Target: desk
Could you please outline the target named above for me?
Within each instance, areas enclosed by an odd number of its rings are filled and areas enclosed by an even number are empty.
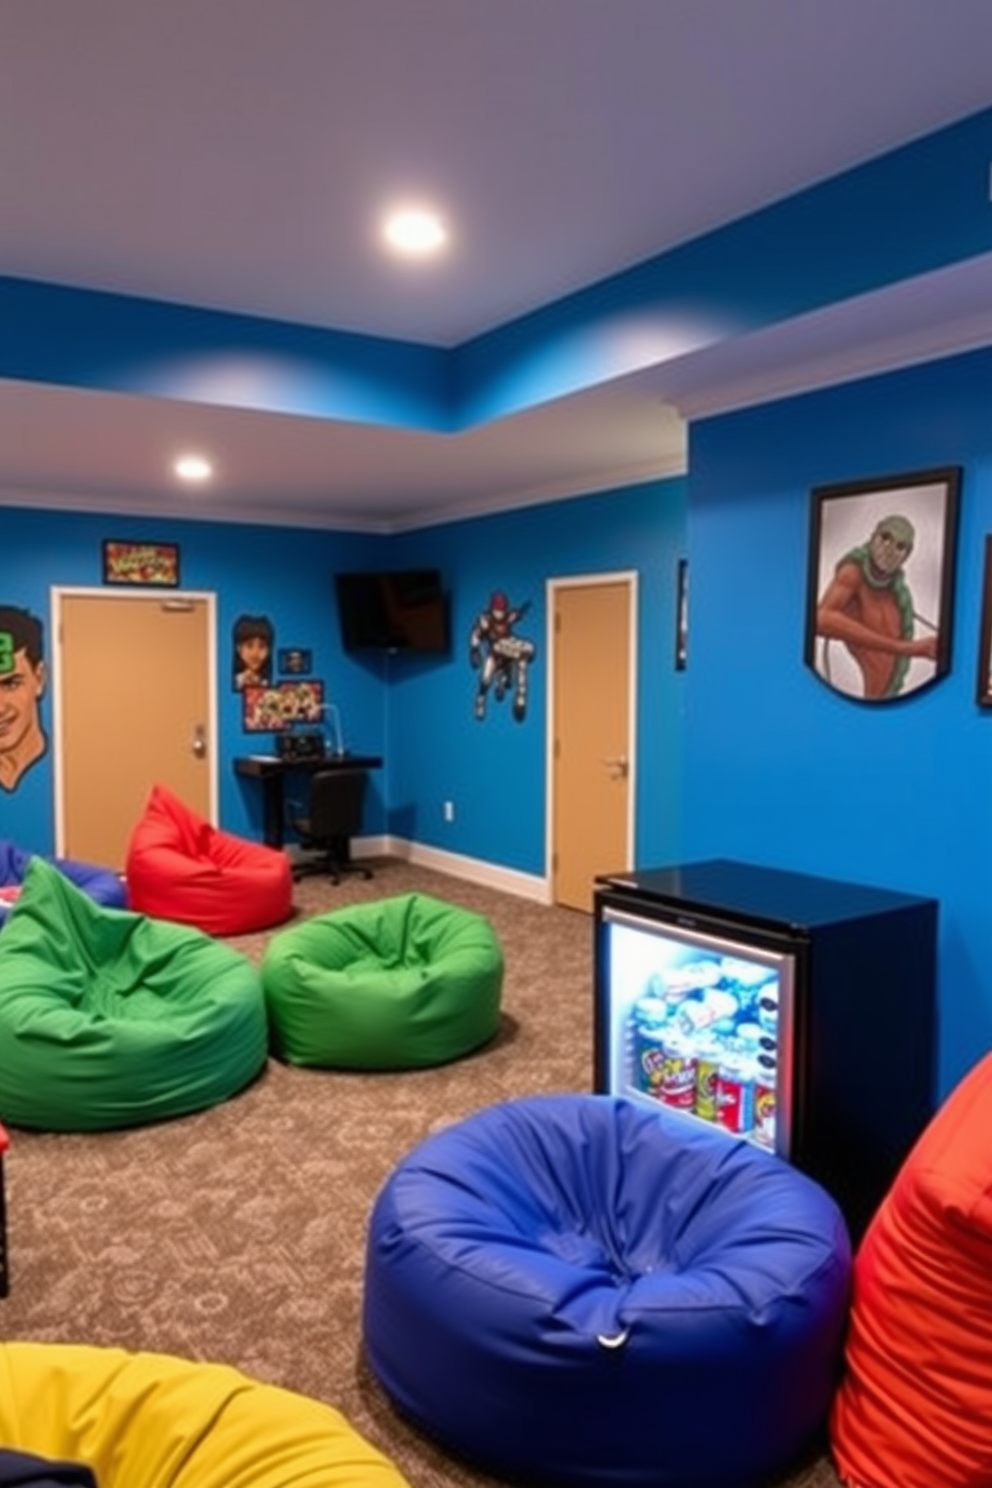
[[[236,774],[261,780],[263,795],[263,831],[265,844],[281,849],[284,839],[284,780],[287,775],[297,772],[310,774],[337,769],[374,769],[382,766],[382,757],[346,753],[299,760],[283,759],[275,755],[261,754],[235,757],[233,763]]]

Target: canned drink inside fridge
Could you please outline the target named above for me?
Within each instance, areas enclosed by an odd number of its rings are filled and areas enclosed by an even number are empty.
[[[774,1083],[777,1071],[778,1063],[777,1050],[761,1049],[756,1056],[757,1075],[758,1079],[764,1074],[770,1082]]]
[[[672,1029],[666,1034],[663,1044],[663,1061],[660,1096],[666,1104],[690,1111],[694,1110],[696,1098],[697,1060],[695,1040],[676,1029]]]
[[[697,1033],[719,1022],[733,1019],[739,1010],[739,1003],[734,994],[722,989],[710,988],[699,998],[690,998],[683,1002],[678,1010],[677,1019],[684,1033]]]
[[[754,1058],[742,1051],[731,1049],[726,1051],[720,1063],[717,1074],[717,1121],[729,1131],[738,1134],[746,1134],[752,1130],[754,1115],[755,1064]]]
[[[704,1035],[697,1041],[696,1052],[697,1056],[695,1114],[706,1120],[715,1121],[717,1116],[717,1078],[720,1061],[724,1051],[723,1043],[716,1036]]]
[[[631,1082],[636,1091],[660,1100],[664,1065],[664,1053],[663,1046],[667,1023],[667,1006],[659,998],[645,997],[636,1002],[632,1011],[632,1061]]]
[[[717,961],[707,958],[668,968],[664,974],[665,994],[670,1001],[677,1002],[691,994],[700,992],[719,983],[723,974]]]
[[[757,1018],[762,1027],[767,1031],[773,1033],[777,1030],[779,1009],[779,991],[777,982],[768,982],[761,990],[757,1005]]]
[[[762,1041],[767,1036],[759,1022],[741,1022],[736,1025],[734,1035],[750,1052],[755,1053],[762,1047]]]
[[[774,1072],[759,1072],[756,1077],[754,1089],[754,1138],[760,1145],[774,1152],[776,1141],[776,1085]]]

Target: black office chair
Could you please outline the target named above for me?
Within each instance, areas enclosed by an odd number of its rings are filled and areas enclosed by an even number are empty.
[[[301,846],[316,853],[314,857],[294,864],[293,872],[294,880],[308,873],[326,873],[335,884],[343,873],[357,873],[368,879],[373,876],[371,870],[351,858],[350,840],[361,829],[367,773],[364,769],[337,768],[315,773],[310,780],[309,802],[305,814],[290,815],[290,823],[299,836]]]

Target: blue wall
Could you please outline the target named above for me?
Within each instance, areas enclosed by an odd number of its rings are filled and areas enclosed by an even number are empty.
[[[108,536],[173,540],[181,545],[183,586],[218,593],[222,824],[260,836],[259,800],[250,783],[234,779],[228,760],[257,742],[241,731],[239,699],[227,686],[231,625],[242,610],[269,613],[282,643],[312,646],[316,671],[341,707],[349,747],[384,753],[387,767],[376,776],[367,828],[537,876],[545,873],[546,580],[634,568],[640,573],[637,860],[641,865],[725,855],[933,895],[941,902],[939,1076],[943,1092],[992,1044],[992,963],[986,930],[992,898],[992,713],[975,702],[983,547],[992,519],[992,351],[982,351],[701,422],[690,431],[690,476],[386,537],[188,522],[149,522],[0,508],[1,599],[26,605],[48,621],[50,585],[99,586],[102,539]],[[868,706],[830,692],[803,663],[810,491],[813,485],[960,463],[963,477],[951,672],[934,687],[889,705]],[[452,598],[453,652],[444,659],[347,658],[341,652],[330,579],[335,567],[440,565]],[[491,703],[484,723],[473,717],[475,681],[466,653],[472,621],[495,588],[533,604],[520,630],[538,643],[527,718],[518,724],[507,705]],[[46,851],[53,845],[51,755],[27,772],[14,795],[0,797],[0,833]],[[676,561],[687,550],[691,574],[689,666],[677,674],[672,662]],[[897,1080],[900,1029],[893,1029],[893,1067],[878,1076]],[[443,801],[455,801],[455,821],[443,821]]]
[[[673,664],[676,563],[683,550],[686,480],[679,478],[442,526],[391,539],[396,564],[439,563],[452,590],[453,655],[446,665],[390,660],[389,748],[393,830],[424,844],[540,875],[545,873],[547,626],[545,580],[631,569],[639,573],[639,773],[635,828],[638,859],[669,858],[678,854],[681,682]],[[483,722],[473,716],[476,676],[468,661],[468,639],[474,621],[494,590],[504,590],[513,606],[529,600],[532,607],[517,629],[539,648],[531,670],[528,712],[523,722],[514,721],[509,704],[491,699]],[[446,824],[441,813],[444,800],[455,802],[455,820]]]
[[[983,351],[702,422],[691,430],[688,546],[691,574],[690,660],[686,680],[684,845],[687,858],[727,856],[936,896],[941,902],[939,1076],[944,1093],[992,1042],[992,955],[988,932],[992,906],[992,712],[975,704],[984,538],[992,523],[992,352]],[[951,673],[922,693],[884,705],[866,705],[829,691],[803,663],[810,487],[818,484],[960,463],[963,479]],[[894,1028],[891,1067],[878,1076],[898,1082],[900,1031]]]
[[[272,736],[243,733],[240,695],[232,689],[232,626],[240,613],[266,613],[275,625],[276,645],[308,646],[313,650],[314,676],[324,678],[328,697],[341,705],[350,747],[371,753],[384,749],[385,709],[381,680],[341,653],[331,577],[334,568],[378,563],[382,540],[365,536],[318,533],[192,521],[147,521],[0,507],[0,602],[25,606],[45,622],[46,656],[51,663],[50,590],[53,586],[101,587],[102,542],[107,537],[179,543],[182,589],[216,592],[218,629],[217,641],[220,821],[231,830],[261,835],[261,799],[254,782],[235,778],[228,763],[234,755],[272,747]],[[42,852],[54,848],[52,701],[50,684],[41,711],[50,746],[46,755],[24,775],[13,793],[0,795],[0,835]],[[377,774],[372,777],[369,831],[384,831],[386,784]],[[107,723],[127,728],[127,685],[123,685],[118,716]]]
[[[633,568],[640,574],[640,788],[637,806],[638,857],[677,856],[680,684],[672,664],[675,566],[683,545],[685,481],[678,478],[389,538],[191,521],[135,520],[0,508],[0,601],[25,606],[45,621],[48,656],[51,586],[100,587],[104,538],[171,541],[180,544],[182,589],[216,592],[218,609],[219,799],[221,824],[235,832],[261,836],[261,798],[254,782],[235,777],[229,764],[233,755],[272,748],[272,736],[243,732],[240,695],[231,688],[231,629],[239,613],[266,613],[276,626],[276,646],[309,646],[329,699],[338,704],[349,749],[384,754],[385,768],[373,774],[366,832],[388,833],[533,875],[544,876],[546,728],[545,579]],[[453,644],[450,658],[343,655],[331,583],[335,568],[439,565],[451,596]],[[527,717],[516,723],[508,705],[492,702],[485,722],[473,718],[476,673],[468,665],[468,637],[475,616],[496,588],[507,590],[514,605],[528,598],[533,606],[519,632],[537,641]],[[0,835],[42,852],[54,849],[53,740],[47,755],[23,775],[14,793],[0,795]],[[50,736],[52,715],[50,689],[41,711]],[[455,802],[455,821],[443,821],[442,801]],[[126,692],[115,724],[127,726]]]

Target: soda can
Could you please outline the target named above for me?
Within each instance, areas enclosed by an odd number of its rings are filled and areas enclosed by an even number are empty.
[[[779,1005],[779,989],[776,981],[766,983],[761,989],[757,1006],[757,1018],[762,1027],[770,1033],[776,1033],[778,1025]]]
[[[689,1034],[697,1033],[718,1023],[731,1022],[739,1011],[739,1000],[730,992],[722,989],[709,988],[700,998],[689,998],[681,1004],[677,1014],[677,1018],[682,1031]]]
[[[660,998],[646,997],[635,1003],[632,1013],[632,1083],[636,1091],[653,1098],[660,1099],[664,1062],[663,1042],[667,1026],[668,1007]]]
[[[750,1052],[755,1053],[763,1046],[763,1039],[767,1037],[761,1024],[756,1022],[739,1022],[734,1030],[735,1036]]]
[[[703,1035],[696,1044],[696,1083],[695,1114],[704,1120],[715,1121],[717,1114],[717,1081],[719,1065],[723,1054],[723,1045],[717,1037]]]
[[[665,994],[671,1002],[678,1002],[689,995],[701,992],[719,983],[722,975],[719,963],[711,959],[694,960],[684,965],[669,968],[664,975]]]
[[[774,1152],[776,1141],[776,1085],[774,1072],[759,1072],[756,1077],[754,1089],[754,1116],[753,1131],[755,1140],[762,1146]]]
[[[726,1051],[719,1065],[717,1075],[717,1120],[727,1131],[737,1134],[746,1134],[752,1130],[754,1115],[755,1060],[745,1052],[731,1049]]]
[[[663,1042],[663,1057],[660,1093],[661,1100],[668,1105],[689,1111],[694,1111],[696,1098],[697,1066],[698,1062],[694,1040],[677,1029],[672,1029],[665,1036]]]

